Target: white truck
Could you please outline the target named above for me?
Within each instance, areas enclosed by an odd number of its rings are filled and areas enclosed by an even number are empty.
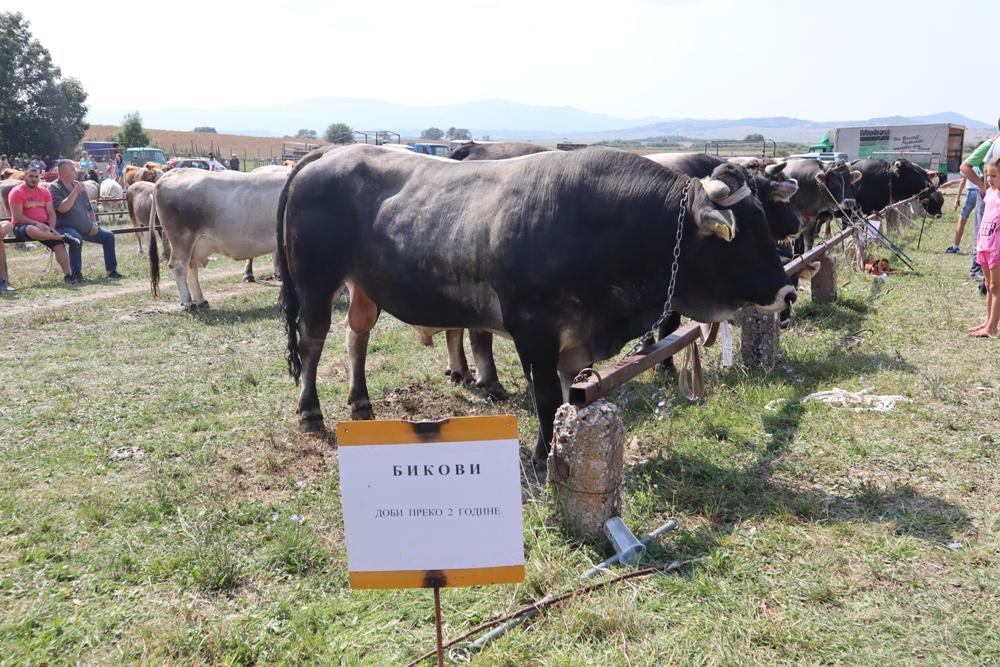
[[[958,172],[962,157],[965,129],[963,125],[949,124],[863,126],[834,128],[825,134],[821,143],[810,147],[811,151],[833,151],[846,154],[851,159],[875,158],[890,161],[899,158],[907,159],[927,169],[939,171],[946,181],[948,172]]]

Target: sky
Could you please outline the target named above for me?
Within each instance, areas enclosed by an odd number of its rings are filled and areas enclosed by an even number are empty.
[[[284,2],[171,0],[161,3],[111,3],[4,0],[2,10],[22,12],[63,73],[81,79],[92,108],[141,110],[177,106],[211,109],[237,105],[271,105],[315,97],[358,97],[424,106],[498,98],[526,104],[569,106],[628,119],[651,117],[731,118],[781,115],[823,121],[955,111],[992,124],[1000,113],[1000,59],[987,50],[1000,22],[1000,1],[972,0],[954,5],[920,0],[803,0],[774,2],[759,0],[469,0]],[[969,48],[981,38],[984,49]]]

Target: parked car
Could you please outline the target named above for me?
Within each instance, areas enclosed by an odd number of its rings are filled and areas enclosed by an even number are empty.
[[[170,160],[165,164],[172,169],[177,168],[196,168],[206,170],[210,170],[209,158],[176,158]]]
[[[788,159],[817,159],[822,162],[829,162],[848,161],[848,154],[841,152],[809,152],[811,153],[798,154],[789,156]]]
[[[154,162],[160,164],[164,164],[168,162],[166,155],[162,150],[154,147],[143,147],[139,148],[127,148],[123,155],[125,162],[132,165],[141,166],[149,162]]]

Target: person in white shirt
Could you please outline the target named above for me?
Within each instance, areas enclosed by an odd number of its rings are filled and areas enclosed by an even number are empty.
[[[227,170],[223,164],[216,160],[214,153],[210,152],[208,158],[209,163],[211,171],[223,171]]]

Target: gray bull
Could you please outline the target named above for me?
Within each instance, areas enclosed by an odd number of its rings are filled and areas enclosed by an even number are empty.
[[[170,172],[156,182],[149,222],[150,232],[159,223],[171,248],[170,266],[178,286],[182,306],[186,309],[208,306],[198,280],[198,268],[206,265],[209,255],[218,253],[240,261],[275,252],[274,226],[279,195],[287,177],[281,173],[208,172],[198,169],[178,169]],[[149,258],[152,292],[158,294],[159,266],[156,236],[151,234],[149,244]]]
[[[824,164],[818,160],[809,158],[788,159],[784,172],[787,177],[796,179],[800,187],[789,202],[801,221],[802,229],[803,248],[807,250],[812,248],[820,226],[824,222],[830,220],[841,208],[850,209],[855,206],[854,184],[861,179],[862,174],[845,163]]]

